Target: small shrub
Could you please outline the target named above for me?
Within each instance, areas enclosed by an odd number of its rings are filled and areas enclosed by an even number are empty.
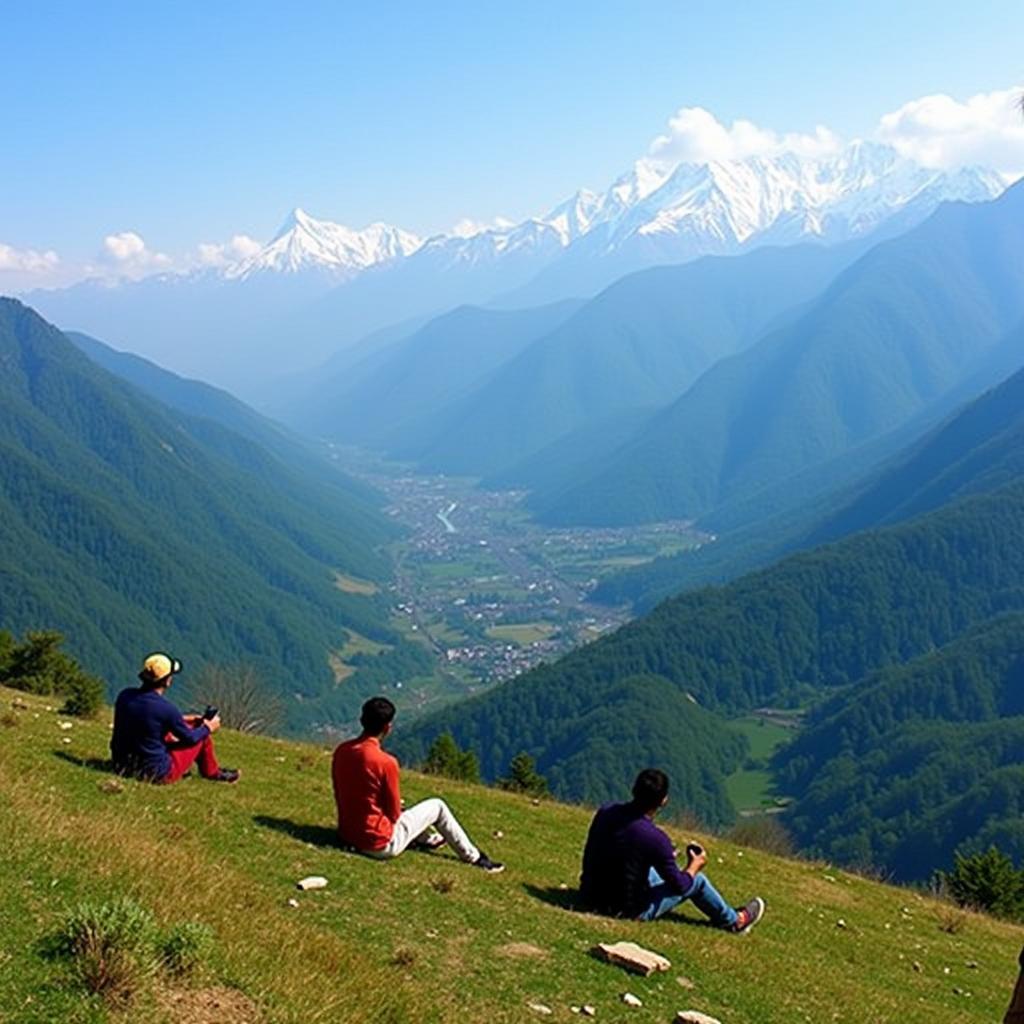
[[[77,669],[72,676],[66,679],[62,691],[66,698],[61,713],[82,717],[94,717],[104,702],[104,685],[100,680]]]
[[[783,857],[793,857],[795,850],[795,846],[789,833],[775,815],[759,815],[740,819],[728,833],[728,838],[739,845],[752,848]]]
[[[0,726],[8,728],[14,727],[18,725],[20,720],[17,714],[12,710],[7,709],[0,716]]]
[[[112,1005],[123,1006],[131,1003],[159,966],[155,952],[156,926],[152,915],[132,899],[123,897],[110,902],[99,904],[83,904],[72,910],[64,919],[54,939],[54,951],[69,958],[73,975],[91,992],[96,994]]]
[[[455,889],[455,880],[449,877],[443,877],[434,880],[430,883],[432,888],[439,894],[449,894]]]
[[[180,924],[173,927],[161,939],[159,950],[161,963],[167,971],[179,977],[187,977],[193,974],[208,958],[214,946],[213,932],[207,925],[194,921]]]

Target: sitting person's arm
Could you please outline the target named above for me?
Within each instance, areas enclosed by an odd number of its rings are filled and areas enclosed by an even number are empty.
[[[686,895],[692,886],[695,877],[706,859],[696,859],[691,855],[686,871],[680,870],[671,841],[666,834],[658,830],[659,837],[652,865],[664,882],[678,895]]]
[[[165,724],[166,732],[170,733],[180,742],[190,746],[200,743],[213,731],[212,724],[208,724],[199,716],[188,716],[195,724],[191,725],[185,717],[173,707]]]
[[[402,802],[400,793],[398,761],[392,757],[387,762],[384,767],[380,797],[380,806],[382,811],[392,823],[397,822],[402,812]]]

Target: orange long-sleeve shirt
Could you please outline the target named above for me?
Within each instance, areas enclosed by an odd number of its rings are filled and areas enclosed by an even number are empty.
[[[342,842],[362,850],[379,850],[386,846],[392,835],[394,825],[401,813],[398,760],[381,749],[379,737],[361,737],[341,743],[335,750],[332,762],[332,781],[337,810],[339,836]]]

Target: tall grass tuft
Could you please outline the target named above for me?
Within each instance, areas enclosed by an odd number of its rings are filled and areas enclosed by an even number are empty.
[[[159,951],[162,964],[168,972],[180,978],[190,977],[196,973],[198,969],[209,957],[214,945],[214,938],[212,930],[201,922],[192,921],[179,924],[171,928],[161,939]]]
[[[109,902],[81,904],[68,913],[62,922],[54,942],[55,951],[70,957],[72,973],[89,991],[100,996],[111,1005],[123,1007],[131,1003],[159,967],[159,961],[155,952],[158,934],[154,918],[150,912],[128,897],[122,897]]]

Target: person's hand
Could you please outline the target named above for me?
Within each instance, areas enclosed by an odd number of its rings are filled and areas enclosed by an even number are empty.
[[[212,733],[218,730],[221,725],[221,718],[219,713],[209,720],[204,720],[210,731]]]
[[[687,862],[686,871],[693,877],[703,869],[707,862],[707,852],[697,844],[689,844],[687,848],[688,861]]]
[[[202,716],[198,714],[187,714],[182,717],[191,728],[195,728],[202,724],[203,720]]]

